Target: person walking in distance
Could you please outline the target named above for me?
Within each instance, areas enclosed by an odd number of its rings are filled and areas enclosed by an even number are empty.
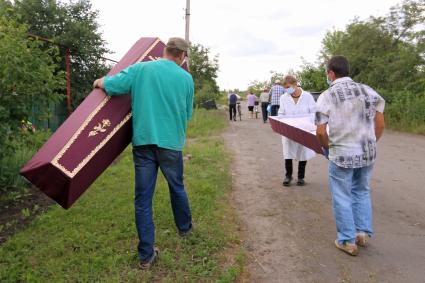
[[[247,97],[247,100],[248,110],[250,113],[250,118],[253,119],[254,117],[254,111],[255,103],[257,99],[256,95],[251,92],[250,92]]]
[[[262,93],[260,95],[261,110],[262,112],[263,123],[267,123],[268,115],[267,106],[268,108],[269,102],[269,97],[270,97],[269,93],[269,89],[264,89]]]
[[[236,105],[238,101],[238,96],[237,94],[232,92],[233,93],[230,93],[228,98],[229,104],[229,112],[230,120],[236,121]]]
[[[284,93],[284,89],[282,85],[280,80],[275,80],[274,84],[271,89],[270,92],[270,96],[271,112],[270,116],[277,116],[280,104],[280,98],[283,94]]]
[[[377,154],[377,142],[382,136],[384,129],[384,113],[385,101],[378,93],[369,86],[355,82],[349,77],[350,69],[348,60],[342,56],[334,56],[327,62],[327,77],[330,88],[320,95],[317,104],[316,122],[317,126],[317,136],[329,158],[329,185],[332,198],[333,211],[336,222],[337,232],[337,238],[335,244],[337,248],[353,256],[358,254],[358,246],[365,246],[369,237],[373,236],[372,217],[372,208],[369,184]]]
[[[183,161],[182,150],[184,146],[187,123],[192,117],[192,113],[194,90],[194,83],[191,75],[181,67],[187,55],[189,44],[182,38],[170,38],[164,50],[164,58],[156,61],[142,62],[132,65],[115,75],[95,80],[93,86],[103,88],[109,96],[130,94],[132,100],[133,146],[133,156],[135,171],[135,210],[136,226],[139,238],[138,251],[141,269],[149,269],[158,257],[159,250],[154,247],[155,229],[153,220],[152,203],[159,167],[168,183],[173,214],[178,233],[182,237],[188,236],[192,230],[192,219],[190,207],[183,180]]]

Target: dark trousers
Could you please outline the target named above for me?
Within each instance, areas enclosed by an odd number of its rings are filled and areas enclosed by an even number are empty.
[[[278,115],[279,107],[281,106],[277,105],[272,105],[271,108],[271,112],[270,116],[276,116]]]
[[[262,102],[261,104],[262,114],[263,122],[266,122],[268,117],[267,106],[268,108],[269,103],[267,102]]]
[[[158,172],[158,168],[160,168],[168,183],[172,209],[176,226],[179,230],[185,232],[192,228],[192,220],[190,208],[183,181],[183,161],[182,152],[168,149],[160,148],[154,145],[147,145],[145,146],[138,146],[133,148],[133,156],[135,168],[135,210],[136,226],[139,238],[138,251],[139,257],[141,261],[147,261],[153,256],[154,248],[155,231],[152,212],[152,200],[155,188]]]
[[[229,110],[230,120],[236,120],[236,104],[229,104]]]
[[[293,173],[293,160],[291,159],[285,159],[285,163],[286,175],[287,178],[291,178]],[[304,179],[305,175],[305,170],[307,162],[308,161],[299,161],[298,166],[298,179]]]

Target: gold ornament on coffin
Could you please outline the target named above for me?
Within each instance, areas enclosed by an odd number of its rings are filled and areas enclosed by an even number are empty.
[[[100,121],[96,126],[95,125],[92,131],[91,130],[88,136],[91,137],[97,135],[98,133],[102,133],[106,131],[106,130],[111,124],[110,120],[108,119],[103,119],[101,123]]]

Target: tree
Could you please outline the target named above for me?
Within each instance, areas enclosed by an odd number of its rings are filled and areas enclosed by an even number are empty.
[[[211,60],[210,49],[199,44],[195,44],[190,47],[190,71],[192,75],[194,81],[195,87],[195,105],[200,106],[205,102],[209,100],[217,100],[220,96],[219,88],[216,81],[217,75],[219,69],[218,60],[218,55],[214,56]]]
[[[304,87],[313,88],[324,87],[325,62],[333,55],[344,55],[349,59],[351,67],[351,76],[355,80],[370,85],[383,95],[387,102],[386,113],[390,123],[404,129],[409,128],[416,128],[425,129],[425,113],[421,108],[425,103],[425,30],[423,24],[425,20],[425,0],[405,0],[400,4],[393,7],[387,17],[372,17],[366,20],[355,19],[342,30],[331,31],[326,34],[322,42],[322,49],[319,56],[319,62],[315,64],[305,63],[298,75]]]
[[[195,93],[202,89],[204,84],[209,83],[212,91],[217,93],[219,90],[216,80],[217,78],[219,68],[218,59],[218,54],[211,59],[210,49],[205,47],[200,44],[195,44],[190,46],[190,71],[193,77],[195,85]]]
[[[3,7],[3,11],[8,10],[7,15],[22,24],[27,24],[29,33],[48,38],[58,43],[71,49],[71,92],[73,99],[74,107],[78,105],[92,90],[91,84],[94,79],[103,75],[107,72],[108,68],[100,57],[109,51],[105,46],[105,42],[99,30],[99,25],[97,22],[98,12],[92,10],[92,6],[89,0],[71,1],[67,2],[54,0],[42,0],[38,1],[30,0],[18,0],[14,1],[4,0],[0,0],[0,7]],[[65,48],[59,48],[61,60],[60,65],[62,70],[65,70]],[[46,49],[51,48],[46,45]]]
[[[251,81],[248,86],[248,91],[257,95],[257,96],[261,94],[264,90],[270,88],[270,82],[266,81],[265,81],[253,80],[255,81]]]
[[[28,39],[26,27],[0,15],[0,126],[0,159],[6,154],[11,153],[5,148],[9,143],[19,132],[22,120],[27,120],[34,100],[38,102],[40,114],[45,116],[49,116],[49,104],[53,102],[57,102],[64,96],[60,93],[64,88],[64,76],[63,72],[59,71],[55,59],[58,59],[58,51],[56,47],[47,47],[41,42],[36,40]]]
[[[302,88],[308,91],[313,91],[318,92],[326,90],[328,87],[326,80],[325,73],[325,67],[323,64],[316,66],[310,63],[305,62],[302,67],[301,71],[297,72],[296,76],[300,82]]]

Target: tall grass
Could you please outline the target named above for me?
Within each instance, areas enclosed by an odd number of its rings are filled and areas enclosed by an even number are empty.
[[[8,145],[2,149],[8,151],[1,155],[4,157],[0,159],[0,191],[12,187],[17,188],[26,186],[24,179],[19,174],[20,169],[36,152],[48,138],[51,134],[50,131],[41,130],[34,133],[24,132],[17,135],[8,141]]]
[[[386,104],[385,115],[388,127],[397,130],[415,133],[418,134],[425,134],[425,93],[417,95],[407,92],[404,93],[398,93]]]

